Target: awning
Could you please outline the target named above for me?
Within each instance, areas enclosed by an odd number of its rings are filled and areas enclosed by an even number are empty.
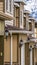
[[[14,17],[11,15],[9,15],[3,12],[0,12],[0,20],[14,20]]]
[[[24,10],[24,13],[29,14],[30,14],[30,11],[26,10]]]
[[[33,34],[33,32],[32,31],[28,31],[24,29],[18,28],[15,26],[11,26],[7,25],[5,28],[5,30],[7,30],[11,33],[16,33],[27,34]]]
[[[18,3],[14,3],[14,4],[16,7],[20,7]]]
[[[35,18],[31,17],[30,16],[29,20],[34,20],[35,22]]]
[[[27,34],[33,34],[33,32],[24,30],[23,31],[21,30],[9,30],[10,33],[16,33]]]
[[[26,5],[26,2],[23,0],[14,0],[14,2],[19,3],[23,3],[21,4]]]
[[[29,40],[32,41],[37,42],[37,38],[34,38],[32,39]]]

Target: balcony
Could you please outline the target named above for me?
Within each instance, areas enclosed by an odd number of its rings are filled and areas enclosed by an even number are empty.
[[[23,3],[21,4],[26,4],[25,1],[26,0],[13,0],[16,2]]]
[[[0,12],[0,19],[3,20],[11,20],[15,18],[9,15],[4,13],[5,12]]]

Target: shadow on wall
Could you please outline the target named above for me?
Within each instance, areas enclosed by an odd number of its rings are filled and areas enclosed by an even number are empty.
[[[37,65],[37,62],[34,64]]]

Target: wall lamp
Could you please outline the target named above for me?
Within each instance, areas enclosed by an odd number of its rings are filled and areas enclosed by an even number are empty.
[[[7,41],[8,34],[9,36],[9,31],[7,30],[5,30],[5,36]]]
[[[35,43],[34,46],[34,48],[37,48],[37,43]]]
[[[27,34],[27,41],[30,41],[30,36],[31,35]]]
[[[32,46],[33,45],[29,46],[29,50],[31,51],[32,47]]]
[[[19,47],[22,47],[23,43],[23,42],[22,38],[19,43]]]

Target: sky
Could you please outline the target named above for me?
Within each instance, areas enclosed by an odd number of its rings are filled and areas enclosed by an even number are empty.
[[[26,4],[25,9],[30,11],[31,12],[31,16],[33,16],[37,21],[37,0],[25,0],[27,5]]]

